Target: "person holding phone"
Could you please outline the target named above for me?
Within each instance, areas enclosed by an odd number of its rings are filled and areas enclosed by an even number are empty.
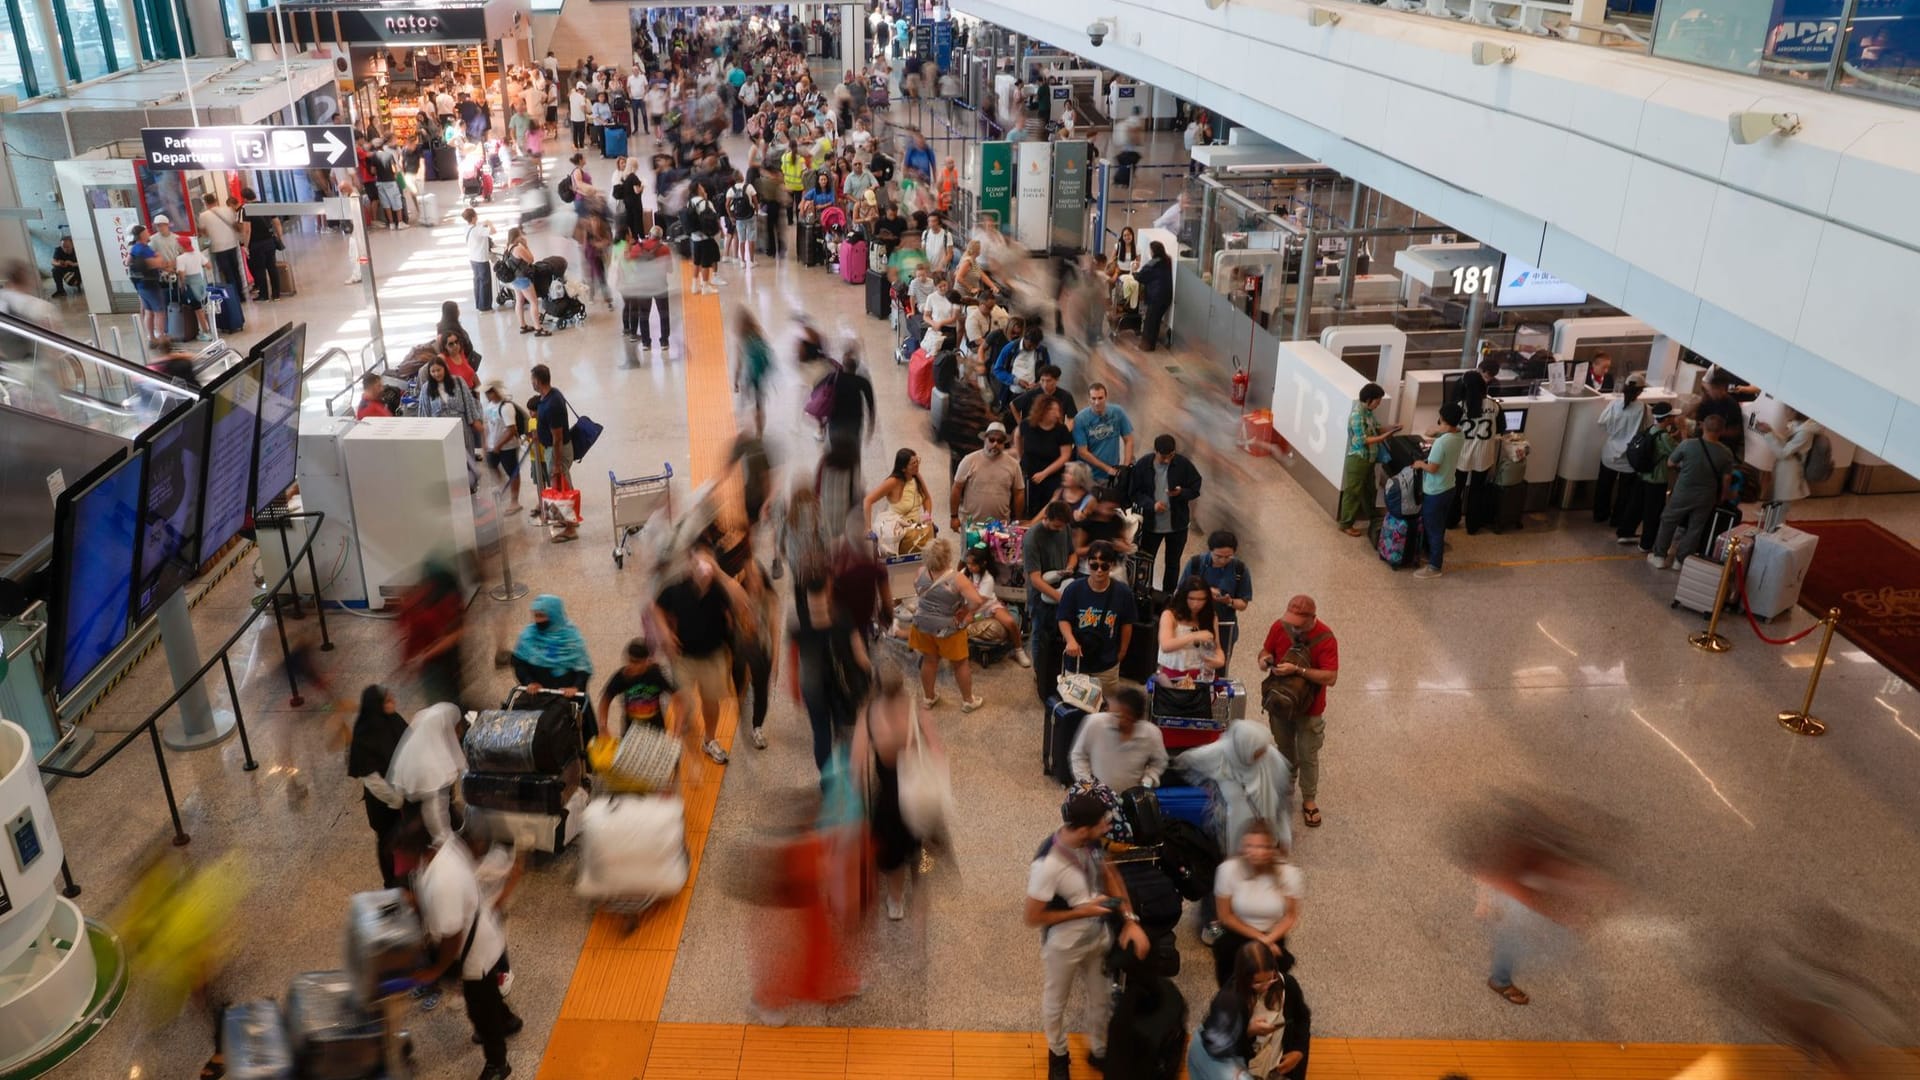
[[[1338,517],[1339,527],[1349,536],[1364,536],[1370,531],[1355,524],[1363,513],[1370,525],[1379,519],[1376,499],[1374,464],[1388,461],[1384,441],[1403,430],[1401,424],[1381,428],[1375,412],[1385,396],[1385,390],[1378,384],[1369,382],[1362,388],[1349,416],[1347,445]]]

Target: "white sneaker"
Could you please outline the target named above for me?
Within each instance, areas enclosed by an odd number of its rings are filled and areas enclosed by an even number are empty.
[[[886,910],[887,918],[892,921],[899,921],[904,919],[905,913],[904,898],[888,895],[886,899]]]
[[[977,696],[962,700],[961,707],[963,713],[969,713],[983,707],[986,703],[986,699]]]
[[[1442,576],[1442,571],[1436,569],[1430,565],[1422,567],[1414,572],[1412,576],[1415,578],[1424,579],[1436,578]]]
[[[1647,562],[1656,569],[1667,570],[1671,568],[1672,564],[1671,560],[1656,553],[1651,553],[1647,555]]]
[[[755,748],[759,750],[763,750],[767,748],[768,743],[763,730],[759,727],[753,727],[751,730],[751,739]]]
[[[1224,934],[1224,925],[1218,922],[1209,922],[1201,929],[1199,937],[1203,945],[1211,946],[1219,940]]]
[[[728,755],[716,740],[708,739],[703,746],[704,753],[717,764],[726,765],[729,760]]]
[[[728,284],[727,280],[717,277],[710,279],[709,285],[711,290]]]
[[[1616,536],[1615,543],[1621,545],[1637,544],[1637,537],[1631,536]]]
[[[923,698],[922,707],[926,709],[934,709],[939,703],[939,698],[936,696]]]
[[[762,1026],[776,1028],[784,1026],[786,1022],[786,1015],[781,1011],[769,1009],[755,1002],[750,1004],[750,1011],[755,1021]]]
[[[1031,668],[1032,664],[1031,656],[1025,648],[1021,647],[1016,649],[1013,653],[1013,657],[1018,664],[1024,668]]]

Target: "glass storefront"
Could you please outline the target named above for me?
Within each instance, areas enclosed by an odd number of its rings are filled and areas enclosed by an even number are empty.
[[[1920,0],[1855,0],[1854,12],[1848,26],[1841,67],[1834,85],[1838,89],[1911,105],[1920,105]]]

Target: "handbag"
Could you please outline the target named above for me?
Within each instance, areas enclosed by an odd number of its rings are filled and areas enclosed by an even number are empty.
[[[930,750],[920,730],[920,720],[915,707],[911,714],[907,746],[897,765],[898,803],[902,820],[913,835],[923,840],[938,836],[944,829],[953,811],[953,796],[950,766],[945,757]]]
[[[1154,717],[1170,717],[1190,719],[1210,718],[1212,714],[1212,693],[1210,684],[1183,688],[1165,684],[1156,679],[1151,698],[1151,710]]]
[[[607,736],[597,737],[589,747],[589,760],[611,793],[649,794],[670,789],[677,774],[683,746],[680,739],[651,724],[632,723],[618,742]]]
[[[815,383],[804,407],[805,414],[817,421],[824,422],[831,413],[835,386],[839,370],[837,366]]]
[[[569,442],[575,462],[582,460],[604,431],[604,427],[573,408],[568,401],[569,409],[574,412],[575,422],[569,432]]]
[[[1090,713],[1098,711],[1103,703],[1103,694],[1099,681],[1091,675],[1077,670],[1072,672],[1061,672],[1056,681],[1056,692],[1061,701],[1083,712]]]

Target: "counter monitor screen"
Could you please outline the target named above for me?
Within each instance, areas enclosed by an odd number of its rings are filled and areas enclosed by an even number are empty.
[[[1503,411],[1503,421],[1506,433],[1523,433],[1525,429],[1528,413],[1527,409],[1508,409]]]
[[[254,469],[260,390],[260,361],[255,357],[227,371],[208,387],[212,397],[203,486],[200,559],[210,559],[240,531],[245,521]]]
[[[258,358],[261,384],[258,425],[258,449],[248,507],[256,511],[284,495],[295,481],[302,372],[306,334],[305,324],[288,324],[252,348],[249,358]]]
[[[52,568],[56,602],[51,608],[49,669],[55,674],[57,696],[71,695],[107,656],[125,641],[129,628],[144,455],[120,452],[78,485],[62,493],[56,502],[54,546]]]
[[[1532,307],[1562,307],[1583,305],[1589,300],[1587,292],[1545,271],[1510,257],[1503,257],[1494,304],[1499,308]]]
[[[140,436],[136,443],[145,450],[146,473],[139,518],[140,544],[132,618],[136,626],[153,613],[171,594],[191,580],[199,564],[198,547],[208,405],[201,400],[177,412],[173,417]]]

